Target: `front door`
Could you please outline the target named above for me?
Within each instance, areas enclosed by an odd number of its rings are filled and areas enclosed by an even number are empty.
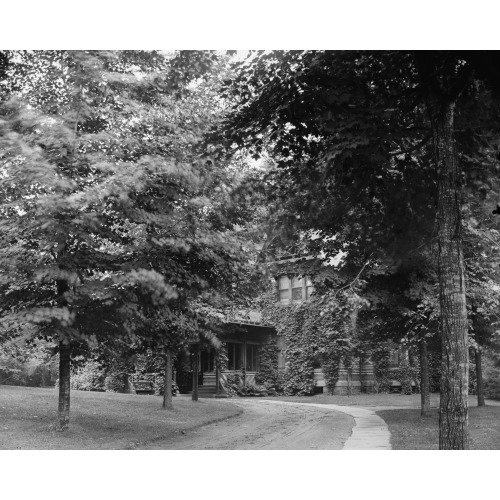
[[[214,358],[214,354],[213,351],[208,352],[204,350],[201,354],[201,372],[210,373],[214,372],[215,368]]]

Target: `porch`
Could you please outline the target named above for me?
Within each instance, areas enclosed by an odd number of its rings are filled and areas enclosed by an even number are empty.
[[[214,397],[223,393],[222,387],[231,375],[239,375],[244,385],[252,385],[256,383],[255,378],[260,368],[260,347],[275,333],[273,328],[249,323],[228,323],[226,327],[226,332],[220,340],[226,345],[227,366],[219,367],[215,361],[215,354],[213,350],[205,350],[200,353],[198,364],[199,375],[198,380],[198,397]]]

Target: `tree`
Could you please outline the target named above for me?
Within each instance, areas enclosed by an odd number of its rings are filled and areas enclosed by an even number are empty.
[[[469,212],[465,226],[466,242],[464,251],[467,275],[467,300],[470,334],[470,343],[474,357],[476,372],[476,389],[479,406],[485,406],[483,384],[482,361],[483,350],[490,348],[495,348],[495,338],[498,331],[498,310],[500,305],[498,293],[500,289],[498,267],[498,252],[500,248],[498,242],[499,233],[494,227],[494,222],[489,214],[484,213],[484,200],[475,198]]]
[[[107,337],[125,333],[124,343],[138,342],[137,332],[147,319],[144,314],[148,309],[165,306],[176,297],[200,297],[214,282],[225,286],[239,260],[239,241],[228,228],[215,229],[210,219],[210,199],[205,195],[213,186],[213,176],[200,148],[202,132],[214,118],[215,106],[206,106],[204,115],[199,113],[199,94],[186,88],[188,83],[203,76],[217,58],[213,52],[193,52],[168,55],[152,52],[81,52],[48,51],[11,53],[7,85],[10,99],[2,103],[2,176],[3,274],[7,300],[3,302],[4,326],[25,329],[27,319],[44,327],[35,333],[58,338],[61,360],[59,428],[64,431],[69,421],[69,368],[71,343],[75,341],[101,342]],[[106,329],[98,321],[108,317]]]
[[[117,309],[124,313],[131,308],[123,294],[129,286],[133,287],[140,283],[155,292],[158,299],[175,296],[175,292],[158,274],[127,268],[126,247],[135,246],[134,238],[124,239],[121,229],[126,221],[119,209],[123,207],[127,192],[137,187],[133,162],[124,163],[116,146],[118,138],[113,127],[126,119],[115,93],[122,83],[119,77],[107,88],[107,78],[121,74],[115,54],[52,51],[36,53],[19,52],[12,54],[7,83],[12,97],[4,104],[3,139],[4,174],[2,186],[5,194],[2,210],[4,235],[2,247],[9,298],[18,327],[23,329],[27,319],[45,326],[38,333],[58,339],[60,359],[59,402],[59,430],[67,429],[69,419],[69,384],[71,342],[77,340],[97,341],[96,331],[87,328],[93,315],[101,316],[106,310]],[[124,77],[130,70],[130,66],[121,72]],[[101,335],[110,331],[100,328]]]
[[[480,79],[495,81],[497,75],[488,71],[484,55],[450,53],[290,51],[286,52],[259,53],[243,65],[226,92],[237,101],[225,128],[228,145],[249,149],[258,156],[267,148],[278,164],[276,179],[284,180],[285,191],[276,186],[278,196],[292,198],[286,205],[296,214],[296,226],[324,231],[328,236],[336,235],[336,251],[347,243],[347,252],[359,259],[360,254],[407,259],[437,234],[443,356],[440,423],[440,448],[468,449],[467,412],[468,348],[461,220],[461,172],[454,135],[456,114],[464,118],[470,110],[468,103],[478,95],[476,82]],[[387,189],[395,183],[402,187],[398,191]],[[476,149],[473,153],[477,159],[483,153]],[[477,136],[479,130],[469,132],[471,137]],[[436,231],[432,223],[435,217],[437,221]],[[429,195],[437,205],[429,203]]]
[[[419,259],[415,258],[404,266],[399,266],[395,269],[384,270],[382,266],[377,266],[366,278],[367,282],[366,289],[363,295],[371,304],[370,314],[375,318],[375,323],[370,329],[370,333],[366,341],[371,343],[377,350],[377,343],[383,344],[389,339],[412,353],[418,353],[420,372],[421,414],[426,415],[430,410],[430,378],[428,358],[428,351],[438,354],[441,350],[436,345],[437,331],[439,327],[439,308],[436,282],[437,270],[434,262],[435,252],[422,253]],[[402,367],[401,374],[405,375]]]

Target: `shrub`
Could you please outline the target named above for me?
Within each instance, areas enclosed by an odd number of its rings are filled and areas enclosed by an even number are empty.
[[[382,393],[389,393],[392,381],[392,376],[390,368],[390,361],[393,349],[387,345],[381,345],[374,350],[371,357],[374,368],[375,384],[374,388],[375,392]]]
[[[105,376],[104,383],[104,390],[107,392],[126,392],[128,385],[128,374],[122,373],[114,373],[112,372]]]
[[[328,391],[328,394],[332,395],[336,384],[338,382],[340,369],[340,360],[334,356],[324,356],[321,366],[323,371]]]
[[[399,364],[397,368],[393,372],[393,376],[401,385],[401,394],[412,395],[412,383],[417,382],[419,375],[419,366],[411,366],[407,360],[402,360]]]
[[[489,371],[488,376],[484,382],[484,393],[486,398],[500,400],[500,369],[494,368]]]
[[[225,381],[221,384],[225,392],[230,396],[236,396],[238,389],[242,384],[240,375],[237,373],[230,373],[226,375]]]
[[[275,338],[271,338],[260,347],[260,371],[255,376],[255,380],[257,384],[266,388],[270,395],[274,395],[283,393],[284,385],[284,375],[278,367],[278,348]]]
[[[0,352],[0,384],[23,386],[40,387],[53,385],[55,378],[57,378],[58,366],[58,356],[53,356],[48,352],[44,344],[38,348],[33,346],[23,357],[17,357],[14,355]]]
[[[21,369],[13,367],[0,367],[0,384],[3,384],[17,386],[27,386],[27,375],[25,371]]]
[[[240,386],[237,391],[238,395],[246,397],[257,396],[267,396],[269,395],[268,391],[265,386],[254,384],[250,384],[248,383],[244,386]]]
[[[99,362],[95,360],[89,360],[79,367],[72,369],[71,378],[71,388],[73,389],[87,391],[105,391],[105,370]]]
[[[255,376],[255,381],[258,386],[263,386],[267,390],[268,394],[272,396],[277,395],[282,395],[284,391],[285,377],[285,373],[282,371],[277,369],[271,374],[264,375],[258,372]]]
[[[243,384],[243,380],[241,375],[237,373],[232,374],[227,374],[225,383],[222,384],[226,393],[231,396],[235,396],[237,395],[245,397],[258,396],[267,396],[273,393],[273,391],[268,389],[265,385],[249,383]]]
[[[163,395],[164,391],[165,383],[165,378],[163,373],[157,375],[154,379],[153,386],[155,396],[156,395]],[[172,384],[172,395],[176,397],[179,393],[179,388],[177,384],[173,381]]]

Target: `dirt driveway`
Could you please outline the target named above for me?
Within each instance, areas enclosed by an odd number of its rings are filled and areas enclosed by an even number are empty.
[[[212,449],[221,450],[263,449],[286,450],[306,450],[311,449],[340,450],[350,435],[355,422],[351,416],[325,408],[286,405],[278,405],[259,400],[238,399],[227,404],[235,404],[243,409],[242,415],[212,424],[163,440],[141,445],[138,449],[175,450],[173,449],[198,450]]]

